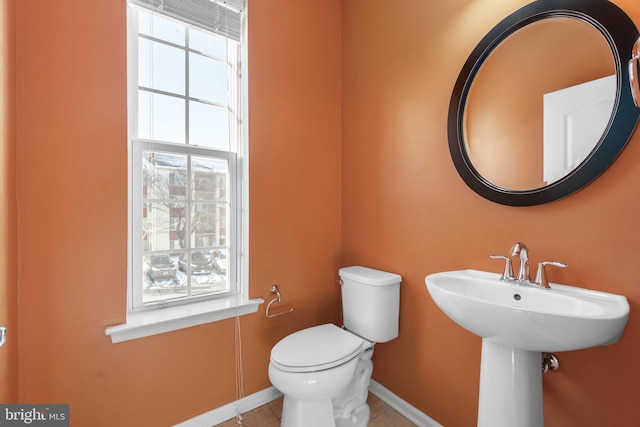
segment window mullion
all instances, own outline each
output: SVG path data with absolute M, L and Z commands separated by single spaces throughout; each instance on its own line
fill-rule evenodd
M 190 144 L 190 131 L 189 133 L 190 127 L 189 113 L 190 109 L 190 72 L 189 49 L 189 44 L 190 32 L 187 27 L 185 30 L 185 49 L 184 53 L 185 75 L 185 93 L 186 97 L 185 102 L 185 140 L 187 144 Z
M 192 163 L 191 165 L 192 155 L 187 155 L 186 188 L 186 192 L 185 199 L 186 203 L 185 210 L 186 221 L 185 244 L 185 248 L 187 251 L 186 258 L 189 262 L 186 270 L 187 274 L 187 296 L 192 296 L 192 282 L 191 259 L 192 255 L 191 236 L 193 232 L 192 227 L 193 201 L 192 198 Z
M 129 29 L 127 36 L 128 53 L 127 59 L 131 65 L 128 70 L 128 104 L 129 112 L 128 129 L 129 135 L 138 135 L 138 121 L 137 117 L 138 111 L 138 70 L 139 66 L 138 55 L 138 18 L 137 9 L 128 7 L 127 22 Z M 142 200 L 142 188 L 140 184 L 140 177 L 141 173 L 139 166 L 140 152 L 130 137 L 128 141 L 129 157 L 129 223 L 129 232 L 131 236 L 142 235 L 142 222 L 141 207 L 136 205 Z M 142 241 L 130 237 L 131 243 L 129 249 L 128 272 L 128 281 L 127 306 L 128 310 L 140 306 L 142 302 L 142 287 L 137 286 L 139 278 L 142 274 L 142 269 L 138 260 L 142 260 Z
M 229 76 L 228 79 L 229 85 L 228 89 L 229 93 L 229 147 L 232 152 L 238 152 L 240 129 L 241 124 L 238 119 L 240 106 L 238 94 L 239 86 L 238 56 L 236 45 L 237 44 L 227 41 L 228 48 L 227 49 L 227 60 Z
M 142 147 L 147 150 L 155 150 L 163 152 L 167 152 L 189 154 L 197 156 L 229 159 L 234 154 L 227 151 L 218 150 L 199 146 L 189 146 L 181 144 L 143 139 L 133 138 L 134 143 L 141 144 Z
M 143 274 L 142 260 L 144 251 L 142 238 L 143 228 L 143 218 L 142 213 L 143 209 L 142 178 L 142 172 L 140 168 L 132 166 L 141 164 L 142 150 L 139 144 L 131 141 L 132 158 L 131 183 L 131 224 L 132 236 L 137 236 L 132 238 L 132 245 L 131 249 L 133 258 L 131 262 L 131 271 L 129 279 L 131 282 L 131 291 L 129 295 L 130 300 L 128 305 L 131 309 L 142 305 L 143 295 L 142 287 L 138 283 Z
M 188 261 L 188 265 L 186 269 L 187 275 L 187 296 L 192 297 L 192 280 L 191 261 L 192 253 L 191 248 L 192 220 L 192 212 L 193 208 L 192 199 L 192 182 L 191 163 L 192 155 L 187 155 L 187 175 L 186 180 L 187 186 L 185 198 L 186 204 L 185 208 L 186 222 L 185 249 L 187 249 L 186 258 Z M 185 43 L 184 56 L 185 78 L 185 144 L 190 145 L 190 85 L 189 50 L 189 38 L 190 32 L 188 28 L 185 28 Z

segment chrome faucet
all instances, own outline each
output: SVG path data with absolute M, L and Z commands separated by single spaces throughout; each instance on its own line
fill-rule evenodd
M 524 244 L 520 242 L 516 242 L 513 246 L 511 250 L 511 256 L 516 256 L 520 258 L 520 262 L 519 271 L 516 280 L 519 282 L 528 283 L 532 283 L 530 276 L 529 265 L 528 249 Z
M 505 259 L 505 268 L 503 273 L 500 278 L 501 281 L 514 281 L 519 284 L 534 285 L 546 289 L 550 289 L 546 276 L 545 265 L 551 265 L 557 267 L 567 267 L 567 264 L 553 261 L 545 261 L 538 263 L 538 269 L 535 281 L 531 279 L 530 274 L 528 250 L 525 244 L 520 242 L 516 242 L 511 249 L 510 254 L 512 256 L 520 258 L 520 263 L 518 275 L 514 278 L 512 267 L 512 261 L 509 257 L 502 255 L 489 255 L 494 259 Z

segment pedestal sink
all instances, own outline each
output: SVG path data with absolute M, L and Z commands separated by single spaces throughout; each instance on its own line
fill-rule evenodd
M 500 274 L 469 270 L 435 273 L 425 278 L 427 288 L 436 305 L 449 317 L 459 325 L 482 338 L 478 427 L 543 427 L 541 352 L 547 352 L 576 350 L 615 343 L 620 339 L 629 315 L 629 304 L 624 296 L 590 290 L 572 286 L 550 283 L 551 290 L 500 280 Z

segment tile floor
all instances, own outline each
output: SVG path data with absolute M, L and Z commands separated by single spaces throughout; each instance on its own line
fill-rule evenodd
M 235 427 L 239 426 L 246 427 L 279 427 L 282 410 L 283 397 L 268 404 L 264 405 L 242 415 L 242 424 L 238 424 L 236 419 L 229 420 L 214 427 Z M 410 427 L 417 426 L 405 418 L 376 396 L 370 393 L 367 400 L 370 407 L 371 415 L 368 427 Z

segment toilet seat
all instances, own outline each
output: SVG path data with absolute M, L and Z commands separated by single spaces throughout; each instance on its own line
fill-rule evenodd
M 314 372 L 329 369 L 344 364 L 360 354 L 365 341 L 361 338 L 332 324 L 323 324 L 296 332 L 284 338 L 274 346 L 271 352 L 271 363 L 280 370 L 288 372 Z

